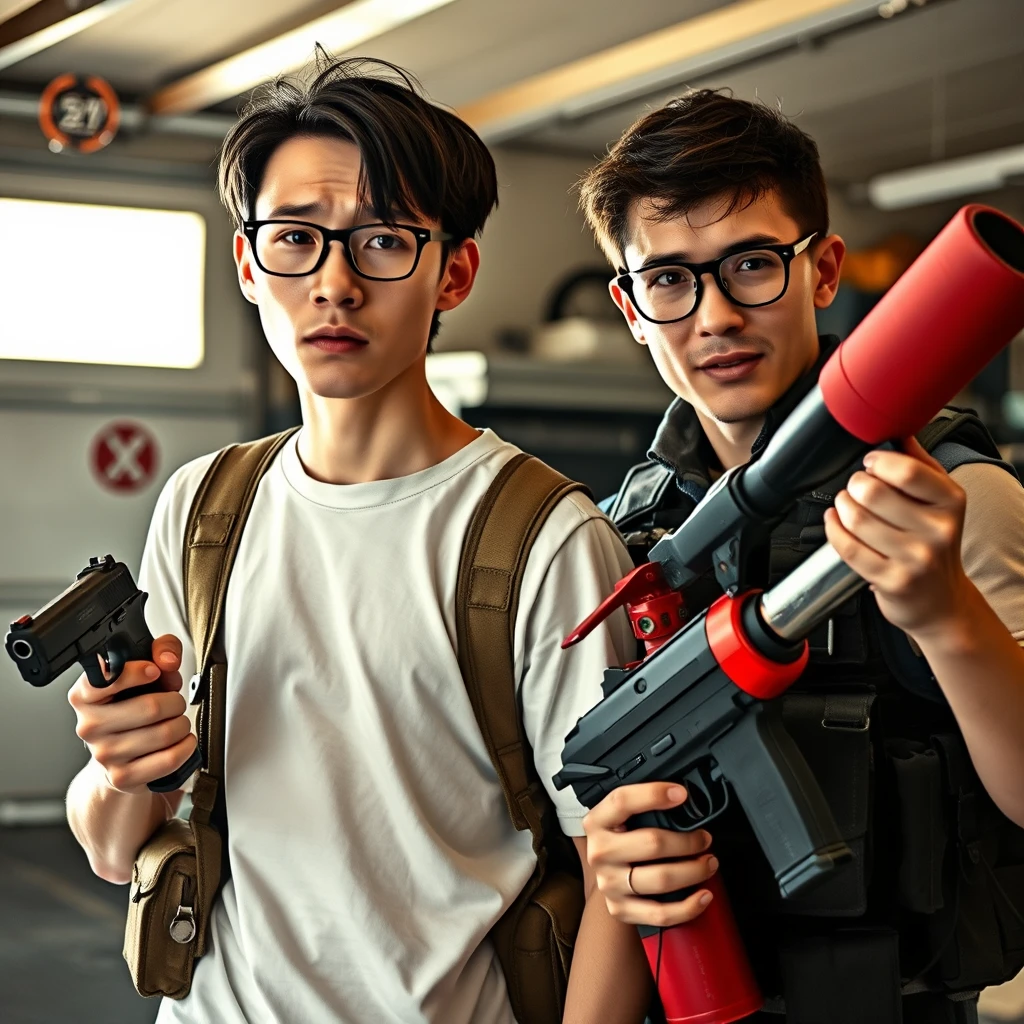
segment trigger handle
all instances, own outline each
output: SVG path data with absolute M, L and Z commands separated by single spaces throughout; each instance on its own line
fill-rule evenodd
M 662 569 L 659 563 L 648 563 L 638 567 L 617 582 L 612 593 L 562 642 L 561 649 L 566 649 L 582 640 L 616 610 L 626 605 L 638 604 L 653 598 L 663 597 L 672 593 L 671 589 L 665 581 Z

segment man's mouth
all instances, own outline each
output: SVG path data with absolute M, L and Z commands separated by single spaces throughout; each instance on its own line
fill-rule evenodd
M 337 354 L 356 352 L 364 350 L 368 347 L 368 339 L 360 332 L 345 326 L 326 326 L 317 329 L 304 337 L 304 341 L 323 352 Z
M 753 373 L 763 358 L 763 353 L 744 351 L 738 351 L 710 357 L 696 367 L 713 380 L 723 383 L 745 379 L 749 374 Z
M 703 370 L 733 367 L 762 358 L 762 353 L 746 352 L 736 352 L 712 357 L 700 364 L 698 368 Z
M 347 327 L 338 327 L 324 326 L 306 335 L 304 340 L 310 342 L 348 342 L 356 344 L 367 344 L 368 340 L 362 333 Z

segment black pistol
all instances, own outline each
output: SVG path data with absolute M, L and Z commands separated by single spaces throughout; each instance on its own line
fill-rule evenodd
M 128 660 L 151 660 L 153 639 L 143 614 L 148 594 L 139 590 L 127 566 L 108 554 L 102 560 L 94 556 L 69 588 L 33 615 L 25 615 L 11 624 L 4 646 L 25 681 L 37 687 L 47 686 L 76 662 L 81 665 L 91 686 L 105 688 L 118 679 Z M 198 747 L 187 762 L 173 773 L 148 784 L 153 792 L 168 792 L 180 789 L 203 762 Z M 163 689 L 157 681 L 123 691 L 112 699 L 118 701 Z M 108 673 L 104 673 L 99 658 L 106 663 Z

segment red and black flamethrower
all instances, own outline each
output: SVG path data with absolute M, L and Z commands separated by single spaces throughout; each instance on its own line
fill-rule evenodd
M 606 670 L 602 699 L 568 734 L 556 787 L 570 786 L 588 808 L 620 785 L 671 780 L 685 784 L 689 798 L 678 810 L 634 817 L 631 827 L 655 826 L 687 831 L 704 827 L 738 798 L 771 865 L 783 898 L 801 892 L 852 856 L 813 775 L 781 721 L 778 697 L 801 675 L 808 658 L 807 634 L 864 584 L 827 543 L 767 593 L 746 589 L 745 559 L 800 497 L 859 461 L 872 448 L 914 435 L 1024 327 L 1024 228 L 995 209 L 974 205 L 960 211 L 822 368 L 817 385 L 790 415 L 757 460 L 729 471 L 719 480 L 683 526 L 651 548 L 651 562 L 633 571 L 562 646 L 574 645 L 615 609 L 625 606 L 636 636 L 646 643 L 647 657 L 637 664 Z M 718 875 L 706 885 L 716 898 L 696 920 L 667 929 L 640 928 L 668 1021 L 692 1024 L 728 1024 L 754 1012 L 763 1004 Z M 688 622 L 680 590 L 711 567 L 726 594 Z

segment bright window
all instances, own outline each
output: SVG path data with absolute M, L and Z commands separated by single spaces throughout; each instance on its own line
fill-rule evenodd
M 205 244 L 205 220 L 197 213 L 0 198 L 0 358 L 191 369 L 202 363 L 204 348 L 203 311 Z

